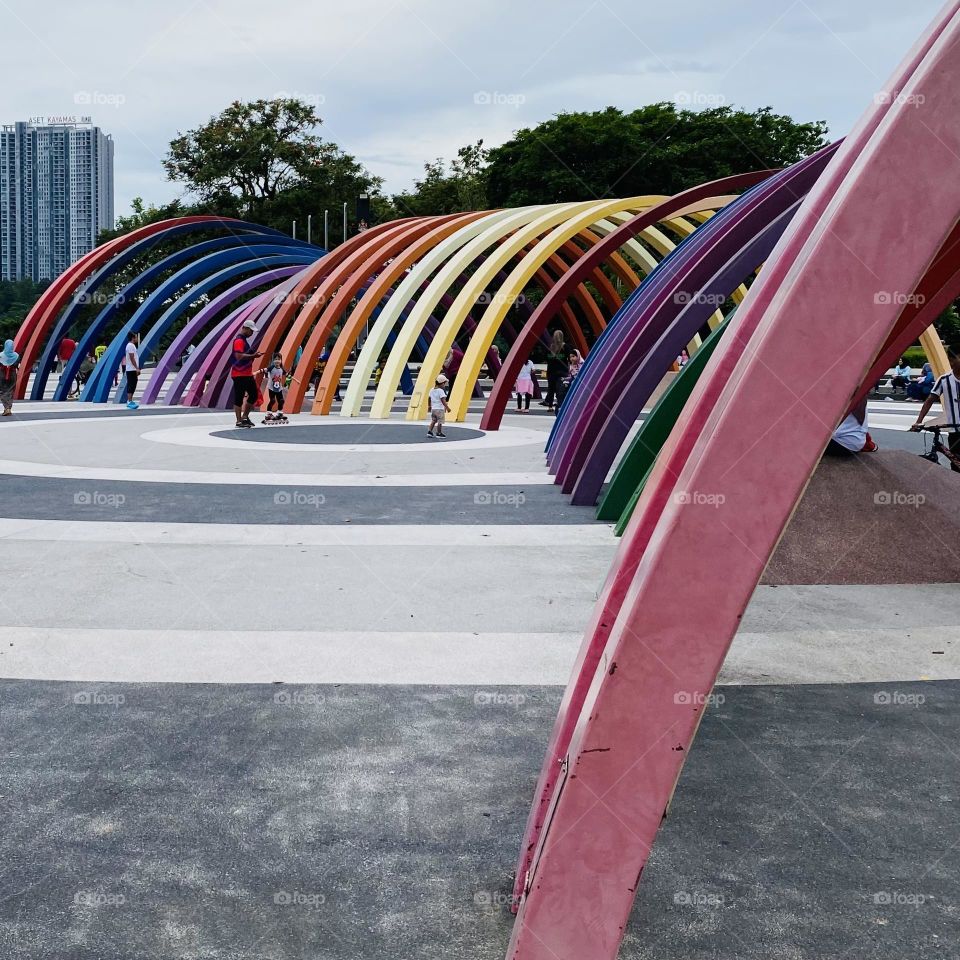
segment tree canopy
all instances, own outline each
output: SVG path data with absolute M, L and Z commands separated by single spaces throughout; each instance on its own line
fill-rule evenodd
M 701 183 L 740 172 L 787 166 L 825 146 L 826 126 L 823 122 L 798 123 L 767 108 L 749 112 L 725 106 L 697 111 L 679 108 L 673 103 L 657 103 L 626 113 L 612 106 L 598 112 L 563 113 L 531 129 L 519 130 L 511 140 L 490 151 L 486 174 L 488 204 L 495 207 L 660 193 L 669 195 Z
M 41 294 L 50 284 L 45 280 L 38 283 L 30 279 L 23 279 L 18 281 L 0 281 L 0 348 L 4 340 L 14 337 L 22 322 Z
M 322 122 L 312 105 L 291 97 L 245 103 L 235 102 L 201 127 L 175 137 L 163 164 L 169 179 L 183 184 L 194 199 L 188 211 L 242 217 L 287 231 L 292 220 L 321 215 L 324 209 L 337 210 L 345 200 L 352 220 L 352 204 L 359 195 L 379 196 L 382 180 L 370 174 L 356 159 L 316 133 Z

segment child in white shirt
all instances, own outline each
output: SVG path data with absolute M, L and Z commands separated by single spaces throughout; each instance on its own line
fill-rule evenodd
M 429 437 L 434 437 L 434 428 L 436 428 L 436 437 L 445 439 L 446 435 L 443 431 L 443 425 L 445 418 L 445 413 L 450 410 L 445 387 L 448 382 L 446 375 L 440 374 L 437 378 L 435 387 L 428 394 L 428 409 L 431 419 L 427 433 Z

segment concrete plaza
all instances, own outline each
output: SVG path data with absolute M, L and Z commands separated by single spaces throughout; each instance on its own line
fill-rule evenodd
M 209 958 L 499 958 L 513 922 L 507 904 L 518 845 L 549 730 L 587 620 L 618 545 L 610 526 L 568 503 L 543 468 L 548 414 L 508 415 L 498 434 L 451 424 L 447 441 L 427 440 L 423 424 L 298 416 L 290 426 L 234 431 L 229 412 L 22 403 L 0 429 L 0 531 L 6 563 L 0 673 L 0 814 L 0 956 L 18 960 Z M 931 960 L 954 956 L 960 933 L 960 892 L 955 871 L 960 775 L 960 596 L 953 571 L 960 551 L 932 503 L 909 516 L 870 509 L 842 549 L 824 531 L 843 530 L 852 490 L 881 490 L 917 466 L 939 490 L 960 492 L 960 479 L 914 458 L 924 441 L 904 431 L 914 406 L 871 403 L 882 450 L 861 469 L 846 463 L 821 467 L 750 605 L 645 874 L 622 956 L 628 960 L 710 958 Z M 904 557 L 914 530 L 919 560 Z M 926 557 L 948 555 L 942 574 Z

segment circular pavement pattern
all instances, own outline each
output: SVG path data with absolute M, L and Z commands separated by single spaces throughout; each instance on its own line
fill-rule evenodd
M 264 443 L 333 445 L 346 444 L 370 444 L 374 445 L 393 444 L 442 444 L 444 439 L 427 437 L 425 427 L 396 423 L 353 423 L 336 424 L 327 422 L 319 431 L 315 426 L 289 425 L 282 426 L 270 425 L 263 427 L 260 423 L 254 428 L 233 428 L 211 433 L 213 437 Z M 482 438 L 485 434 L 478 430 L 450 425 L 445 428 L 446 442 L 470 440 Z

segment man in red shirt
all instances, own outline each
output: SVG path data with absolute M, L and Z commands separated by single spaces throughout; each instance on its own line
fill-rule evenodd
M 66 364 L 71 358 L 77 346 L 76 342 L 68 337 L 64 337 L 61 341 L 58 351 L 58 372 L 62 372 Z
M 243 324 L 240 332 L 233 342 L 231 364 L 231 376 L 233 381 L 234 407 L 237 427 L 249 428 L 254 426 L 249 414 L 250 408 L 255 404 L 257 396 L 257 388 L 253 370 L 253 363 L 263 352 L 254 352 L 248 338 L 255 332 L 255 325 L 249 320 Z

